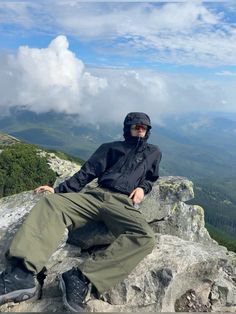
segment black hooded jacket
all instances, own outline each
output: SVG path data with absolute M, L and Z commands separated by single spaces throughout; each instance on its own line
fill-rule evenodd
M 147 143 L 147 140 L 150 134 L 151 125 L 149 117 L 146 114 L 134 112 L 127 115 L 124 122 L 124 133 L 125 141 L 119 141 L 102 144 L 89 159 L 85 163 L 79 171 L 69 179 L 65 181 L 55 188 L 55 193 L 79 192 L 83 187 L 97 177 L 99 186 L 103 187 L 129 195 L 135 188 L 139 187 L 143 188 L 145 194 L 150 193 L 153 183 L 159 178 L 159 165 L 161 158 L 161 151 L 157 146 Z M 130 128 L 132 124 L 139 124 L 147 124 L 148 129 L 144 138 L 136 137 L 132 137 L 130 133 Z

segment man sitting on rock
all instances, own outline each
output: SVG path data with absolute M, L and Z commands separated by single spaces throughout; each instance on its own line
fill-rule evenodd
M 39 273 L 45 266 L 50 257 L 56 250 L 64 234 L 66 228 L 73 229 L 78 228 L 92 221 L 102 221 L 113 234 L 116 239 L 103 253 L 92 259 L 88 259 L 83 263 L 59 276 L 60 287 L 62 291 L 64 305 L 71 311 L 80 312 L 85 310 L 86 304 L 85 299 L 91 286 L 100 294 L 125 278 L 144 257 L 151 252 L 154 246 L 154 233 L 135 205 L 140 203 L 146 194 L 150 193 L 153 183 L 159 178 L 159 165 L 161 158 L 161 153 L 158 147 L 147 143 L 151 127 L 150 118 L 145 113 L 131 112 L 124 119 L 124 141 L 118 141 L 101 145 L 82 167 L 80 171 L 54 189 L 48 186 L 40 186 L 34 191 L 38 192 L 49 191 L 53 193 L 42 198 L 32 209 L 23 224 L 14 237 L 7 253 L 8 265 L 6 269 L 0 276 L 0 304 L 11 301 L 20 302 L 32 297 L 36 294 L 35 274 Z M 98 179 L 98 187 L 81 192 L 83 187 L 97 177 Z

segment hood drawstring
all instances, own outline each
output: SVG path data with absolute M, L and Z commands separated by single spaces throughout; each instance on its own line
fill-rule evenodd
M 122 163 L 119 167 L 120 171 L 122 169 L 127 169 L 129 166 L 129 162 L 130 158 L 132 158 L 131 156 L 136 154 L 141 146 L 142 148 L 141 152 L 142 151 L 143 151 L 146 146 L 147 145 L 141 145 L 146 143 L 145 142 L 141 140 L 143 139 L 140 137 L 139 136 L 136 144 L 136 145 L 132 147 L 130 151 L 127 154 L 124 159 Z
M 147 140 L 145 138 L 139 137 L 138 138 L 138 139 L 137 143 L 135 147 L 135 152 L 141 152 L 146 148 L 147 144 Z
M 143 142 L 141 137 L 138 137 L 138 139 L 137 143 L 135 147 L 135 152 L 138 152 L 139 148 L 143 145 L 141 144 L 144 144 L 144 140 Z

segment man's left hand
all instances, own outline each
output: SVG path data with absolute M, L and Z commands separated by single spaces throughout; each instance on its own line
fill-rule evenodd
M 130 193 L 129 198 L 131 198 L 134 204 L 138 204 L 141 203 L 142 199 L 143 201 L 144 195 L 144 190 L 142 188 L 138 187 L 137 188 L 133 190 L 131 194 Z

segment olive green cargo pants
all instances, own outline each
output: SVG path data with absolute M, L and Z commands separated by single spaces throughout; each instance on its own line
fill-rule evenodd
M 133 207 L 132 200 L 122 193 L 111 192 L 107 189 L 99 188 L 95 188 L 85 192 L 75 193 L 52 194 L 44 197 L 33 207 L 25 221 L 16 234 L 11 244 L 8 252 L 8 256 L 23 259 L 25 265 L 27 269 L 36 273 L 40 272 L 57 248 L 64 234 L 66 227 L 75 228 L 81 227 L 90 221 L 103 221 L 108 228 L 114 235 L 116 239 L 102 254 L 98 255 L 93 259 L 89 259 L 78 266 L 81 270 L 90 280 L 100 293 L 105 291 L 126 277 L 139 262 L 148 254 L 152 251 L 154 244 L 154 233 L 139 211 Z

